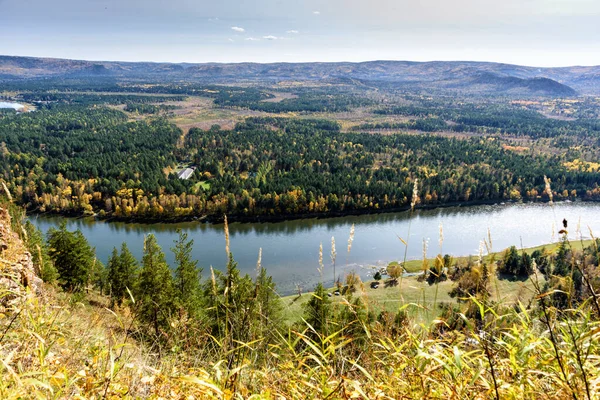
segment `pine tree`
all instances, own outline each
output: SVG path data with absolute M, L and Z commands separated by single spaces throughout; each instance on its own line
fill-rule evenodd
M 104 291 L 107 286 L 108 271 L 104 264 L 94 257 L 94 262 L 92 263 L 92 267 L 89 273 L 88 283 L 98 290 L 99 290 L 100 294 L 104 294 Z
M 138 269 L 138 265 L 137 261 L 125 243 L 122 243 L 120 255 L 115 247 L 108 264 L 108 283 L 110 287 L 110 294 L 113 302 L 121 306 L 123 299 L 129 298 L 128 288 L 133 293 L 135 290 L 135 286 L 137 279 Z
M 358 345 L 358 347 L 366 342 L 367 336 L 368 335 L 366 329 L 370 322 L 366 304 L 360 297 L 352 298 L 352 294 L 347 297 L 347 302 L 342 302 L 340 311 L 336 318 L 336 323 L 342 328 L 343 332 L 346 337 L 351 337 L 354 345 Z
M 316 287 L 311 299 L 304 305 L 304 320 L 313 328 L 315 332 L 325 337 L 328 333 L 329 324 L 332 313 L 331 301 L 321 282 Z
M 571 267 L 570 262 L 571 257 L 571 253 L 568 242 L 566 237 L 563 237 L 558 247 L 554 261 L 553 275 L 562 276 L 566 276 L 570 275 Z
M 241 318 L 238 312 L 239 310 L 247 311 L 249 305 L 248 301 L 249 295 L 252 291 L 253 287 L 252 282 L 248 276 L 242 278 L 231 253 L 229 253 L 229 260 L 226 275 L 218 271 L 214 271 L 211 281 L 207 282 L 204 287 L 204 307 L 207 318 L 207 323 L 213 336 L 222 338 L 227 337 L 234 337 L 238 340 L 237 334 L 241 328 L 238 323 Z M 243 329 L 248 332 L 247 326 Z
M 120 262 L 118 250 L 114 247 L 111 255 L 108 261 L 107 267 L 108 273 L 107 272 L 108 277 L 107 277 L 109 288 L 109 292 L 112 302 L 120 305 L 122 297 L 120 295 L 119 297 L 121 282 L 118 276 L 120 269 Z
M 275 284 L 271 276 L 268 276 L 265 269 L 261 267 L 255 282 L 255 286 L 254 305 L 256 316 L 253 323 L 255 333 L 254 336 L 256 339 L 261 338 L 267 339 L 266 344 L 271 343 L 277 337 L 277 333 L 283 322 L 282 317 L 282 307 L 279 295 L 275 292 Z
M 518 275 L 519 271 L 520 258 L 518 254 L 517 248 L 515 246 L 511 246 L 505 253 L 499 270 L 500 273 L 510 275 Z
M 65 290 L 72 291 L 80 291 L 84 289 L 90 277 L 95 259 L 95 251 L 90 246 L 82 232 L 78 230 L 74 232 L 67 231 L 65 222 L 57 229 L 49 229 L 48 236 L 49 254 L 54 263 L 59 274 L 59 283 Z
M 174 282 L 176 295 L 180 306 L 188 315 L 194 317 L 198 315 L 200 311 L 201 291 L 200 283 L 202 270 L 197 266 L 198 261 L 192 259 L 191 254 L 194 242 L 193 239 L 188 241 L 188 234 L 178 229 L 179 238 L 175 242 L 175 246 L 171 249 L 175 255 L 176 265 Z
M 34 225 L 30 221 L 26 221 L 24 227 L 26 234 L 26 244 L 28 249 L 32 256 L 32 261 L 41 279 L 45 282 L 51 284 L 55 283 L 58 278 L 58 273 L 50 257 L 47 244 L 43 237 L 43 233 Z
M 548 255 L 546 254 L 546 250 L 547 249 L 543 248 L 540 250 L 536 250 L 532 253 L 531 258 L 536 261 L 536 264 L 538 269 L 541 273 L 545 275 L 549 273 L 549 269 L 550 263 Z
M 137 300 L 139 303 L 138 319 L 143 323 L 152 326 L 156 335 L 160 335 L 161 329 L 166 330 L 169 325 L 169 320 L 174 308 L 173 296 L 174 292 L 172 275 L 163 253 L 154 235 L 150 234 L 145 238 L 144 245 L 144 252 L 142 260 L 142 266 L 137 293 Z

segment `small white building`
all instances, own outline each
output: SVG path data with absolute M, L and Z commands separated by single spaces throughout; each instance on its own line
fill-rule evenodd
M 190 178 L 194 172 L 195 170 L 195 168 L 185 168 L 177 174 L 178 178 L 184 180 L 186 180 Z

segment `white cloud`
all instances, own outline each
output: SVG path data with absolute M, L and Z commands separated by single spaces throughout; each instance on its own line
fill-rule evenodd
M 263 36 L 263 39 L 268 40 L 275 40 L 279 39 L 277 37 L 272 35 L 267 35 L 269 36 Z
M 229 43 L 230 42 L 234 42 L 234 40 L 232 38 L 228 38 Z
M 231 28 L 231 29 L 237 32 L 245 32 L 245 29 L 240 27 L 234 26 L 232 27 Z
M 208 21 L 210 22 L 214 22 L 219 21 L 219 18 L 217 17 L 213 18 L 209 18 Z
M 259 41 L 260 39 L 252 37 L 248 37 L 244 39 L 247 41 Z
M 289 30 L 285 32 L 288 34 L 297 34 L 301 33 L 297 30 Z
M 313 14 L 315 15 L 319 15 L 322 13 L 319 11 L 313 11 Z

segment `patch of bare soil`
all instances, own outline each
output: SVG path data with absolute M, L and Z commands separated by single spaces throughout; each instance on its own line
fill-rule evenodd
M 270 94 L 274 95 L 275 97 L 273 98 L 262 100 L 262 102 L 275 103 L 281 102 L 282 101 L 286 99 L 294 99 L 299 97 L 295 94 L 283 92 L 271 92 Z

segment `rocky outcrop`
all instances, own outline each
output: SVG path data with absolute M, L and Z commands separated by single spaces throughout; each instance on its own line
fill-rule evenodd
M 0 308 L 11 308 L 20 301 L 30 295 L 40 295 L 42 290 L 42 281 L 36 273 L 32 258 L 25 245 L 17 233 L 13 232 L 11 228 L 11 217 L 6 209 L 0 207 Z

